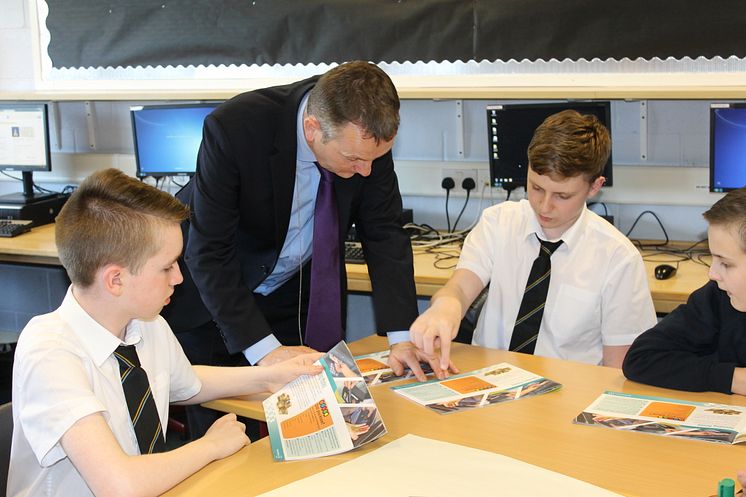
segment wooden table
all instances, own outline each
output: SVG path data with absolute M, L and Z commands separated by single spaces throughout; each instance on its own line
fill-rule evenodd
M 652 297 L 657 312 L 666 314 L 685 301 L 691 292 L 707 283 L 707 267 L 690 261 L 681 262 L 676 275 L 668 280 L 656 280 L 653 276 L 654 267 L 661 262 L 646 261 L 645 265 Z M 34 229 L 29 233 L 13 238 L 0 238 L 0 261 L 34 264 L 45 264 L 60 265 L 54 240 L 54 224 L 49 224 Z M 452 275 L 454 269 L 439 269 L 435 267 L 436 254 L 422 252 L 415 252 L 414 264 L 416 289 L 419 296 L 432 296 Z M 370 293 L 371 285 L 366 264 L 346 264 L 349 291 Z M 658 255 L 661 260 L 670 260 L 670 256 Z M 449 263 L 455 266 L 456 258 Z M 449 261 L 440 263 L 446 267 Z M 456 250 L 450 249 L 453 253 L 457 254 Z
M 683 496 L 707 496 L 713 494 L 718 481 L 725 477 L 734 477 L 737 469 L 746 466 L 746 447 L 724 445 L 572 424 L 572 419 L 606 390 L 735 405 L 746 405 L 744 397 L 710 393 L 688 393 L 650 387 L 626 381 L 620 370 L 459 344 L 454 344 L 453 359 L 463 372 L 505 361 L 564 384 L 559 391 L 475 410 L 447 415 L 436 414 L 393 393 L 387 385 L 373 387 L 372 392 L 389 432 L 385 437 L 359 450 L 341 455 L 307 461 L 278 463 L 272 461 L 267 437 L 226 459 L 211 464 L 167 493 L 171 496 L 243 496 L 256 495 L 328 468 L 366 453 L 408 433 L 495 452 L 574 477 L 624 495 L 638 497 Z M 372 336 L 350 345 L 353 353 L 358 354 L 380 350 L 386 347 L 385 339 Z M 212 403 L 213 407 L 236 408 L 241 402 L 235 400 Z M 245 413 L 257 409 L 258 400 L 244 401 Z M 434 476 L 447 461 L 432 461 Z M 544 489 L 542 495 L 552 495 L 551 489 Z

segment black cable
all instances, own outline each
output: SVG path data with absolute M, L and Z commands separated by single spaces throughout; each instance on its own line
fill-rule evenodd
M 505 188 L 506 192 L 506 201 L 508 201 L 512 192 L 515 189 L 513 188 Z
M 445 208 L 448 231 L 449 234 L 451 231 L 450 224 L 450 220 L 448 206 L 449 200 L 450 190 L 455 187 L 455 182 L 451 177 L 447 177 L 442 180 L 441 186 L 446 190 L 446 197 Z
M 587 205 L 588 208 L 599 204 L 603 207 L 605 216 L 608 216 L 608 210 L 606 204 L 602 202 L 593 202 Z
M 630 234 L 636 226 L 638 222 L 642 217 L 643 215 L 648 214 L 652 215 L 658 223 L 663 233 L 665 238 L 665 242 L 661 243 L 654 244 L 644 245 L 638 240 L 632 240 L 637 244 L 640 249 L 644 249 L 644 247 L 649 247 L 649 248 L 666 246 L 669 242 L 669 238 L 667 233 L 661 221 L 657 215 L 653 211 L 647 210 L 641 213 L 635 220 L 625 236 L 629 237 Z
M 1 173 L 6 176 L 12 179 L 19 181 L 23 181 L 22 178 L 19 178 L 11 175 L 4 171 L 0 171 L 0 173 Z
M 457 225 L 463 214 L 469 201 L 470 197 L 470 191 L 476 187 L 475 181 L 471 178 L 465 178 L 462 182 L 462 187 L 466 192 L 466 198 L 462 208 L 455 222 L 454 221 L 453 232 L 457 231 Z

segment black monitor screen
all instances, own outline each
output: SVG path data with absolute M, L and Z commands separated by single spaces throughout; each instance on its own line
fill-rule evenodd
M 138 177 L 155 176 L 193 175 L 195 171 L 198 152 L 202 136 L 203 120 L 219 103 L 195 104 L 132 107 L 131 112 L 136 163 Z
M 38 171 L 50 171 L 51 167 L 48 124 L 47 115 L 47 105 L 43 103 L 18 103 L 0 102 L 0 170 L 29 172 Z
M 710 192 L 726 192 L 746 186 L 746 104 L 713 104 L 710 110 Z
M 567 109 L 572 109 L 584 114 L 593 114 L 611 132 L 610 104 L 607 100 L 602 102 L 578 102 L 556 103 L 496 105 L 487 107 L 490 173 L 493 186 L 511 189 L 519 186 L 526 187 L 528 162 L 527 150 L 536 128 L 549 116 Z M 612 159 L 610 154 L 603 173 L 606 180 L 605 186 L 611 186 L 613 181 L 612 172 Z

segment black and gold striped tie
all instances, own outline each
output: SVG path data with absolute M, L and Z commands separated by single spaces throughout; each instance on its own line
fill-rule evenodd
M 551 268 L 551 254 L 564 242 L 550 242 L 542 240 L 537 237 L 541 245 L 538 256 L 533 263 L 520 306 L 517 319 L 514 327 L 509 349 L 511 351 L 533 354 L 541 323 L 550 280 Z
M 126 346 L 121 344 L 114 353 L 119 363 L 121 381 L 131 419 L 135 432 L 141 454 L 160 452 L 165 451 L 165 442 L 160 421 L 150 387 L 147 374 L 141 365 L 134 345 Z

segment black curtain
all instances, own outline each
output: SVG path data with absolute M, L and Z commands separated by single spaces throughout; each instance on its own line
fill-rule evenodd
M 680 1 L 630 0 L 611 2 L 581 0 L 130 0 L 46 0 L 50 11 L 46 22 L 51 35 L 49 54 L 55 68 L 221 64 L 296 64 L 340 62 L 359 58 L 378 62 L 537 59 L 621 58 L 746 56 L 746 38 L 742 35 L 746 6 L 743 1 Z

